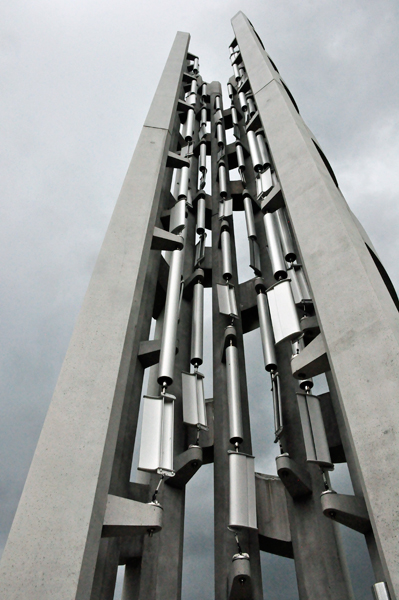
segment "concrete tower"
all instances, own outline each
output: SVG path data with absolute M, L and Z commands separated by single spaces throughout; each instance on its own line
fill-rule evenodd
M 204 82 L 199 72 L 199 58 L 189 50 L 189 34 L 177 34 L 131 162 L 74 331 L 0 566 L 0 596 L 8 600 L 109 600 L 113 598 L 118 565 L 125 565 L 123 600 L 179 600 L 181 589 L 186 485 L 204 463 L 214 463 L 215 547 L 215 599 L 220 600 L 261 600 L 268 586 L 261 580 L 260 551 L 294 559 L 300 600 L 345 600 L 353 598 L 337 522 L 364 534 L 375 573 L 374 597 L 378 600 L 399 599 L 399 513 L 398 508 L 399 444 L 397 391 L 399 387 L 399 328 L 397 296 L 371 242 L 343 198 L 331 166 L 301 116 L 289 90 L 249 20 L 240 12 L 232 20 L 235 36 L 229 52 L 233 73 L 224 99 L 220 82 Z M 272 384 L 277 475 L 255 473 L 248 403 L 265 399 L 248 397 L 242 336 L 258 328 L 263 350 L 265 385 Z M 213 369 L 213 399 L 205 399 L 201 366 L 203 362 L 204 290 L 212 287 Z M 245 211 L 248 241 L 247 261 L 255 275 L 250 281 L 238 282 L 233 212 Z M 329 473 L 337 462 L 347 462 L 355 495 L 336 494 L 331 488 Z M 140 405 L 142 415 L 138 472 L 131 482 L 131 472 Z M 317 396 L 312 394 L 313 378 L 325 372 L 330 392 Z M 142 391 L 145 369 L 149 369 L 148 387 Z M 232 129 L 234 142 L 226 144 L 227 129 Z M 151 320 L 156 319 L 155 333 L 150 336 Z

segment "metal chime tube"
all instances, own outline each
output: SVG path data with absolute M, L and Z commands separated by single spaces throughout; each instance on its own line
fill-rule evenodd
M 216 132 L 218 144 L 219 146 L 223 146 L 224 144 L 224 135 L 223 126 L 221 122 L 219 122 L 216 127 Z
M 254 101 L 252 97 L 248 97 L 247 101 L 248 105 L 248 108 L 250 117 L 252 117 L 256 112 L 256 107 Z
M 202 173 L 207 172 L 206 163 L 207 149 L 206 142 L 202 142 L 200 145 L 199 167 L 199 168 Z
M 266 213 L 264 216 L 264 223 L 268 246 L 269 254 L 272 266 L 273 273 L 276 280 L 285 279 L 287 276 L 286 267 L 283 256 L 279 237 L 273 213 Z
M 201 89 L 201 100 L 204 104 L 206 102 L 207 90 L 207 84 L 208 83 L 204 82 Z
M 270 372 L 277 370 L 277 362 L 276 358 L 274 337 L 269 310 L 267 298 L 263 290 L 258 289 L 257 300 L 257 304 L 258 310 L 260 331 L 265 369 Z
M 189 109 L 187 114 L 186 129 L 185 137 L 185 141 L 190 142 L 192 141 L 194 128 L 195 115 L 195 111 L 193 109 Z
M 263 168 L 268 168 L 271 164 L 271 162 L 263 134 L 262 132 L 256 134 L 256 138 L 258 145 L 261 157 L 262 163 Z
M 197 58 L 194 59 L 193 72 L 194 74 L 198 74 L 199 72 L 199 59 Z
M 190 170 L 189 167 L 182 167 L 180 170 L 180 175 L 179 190 L 178 199 L 187 199 L 188 195 L 188 191 L 189 179 Z
M 280 235 L 281 243 L 284 255 L 285 260 L 288 262 L 292 262 L 296 260 L 296 253 L 294 249 L 293 242 L 287 221 L 285 209 L 281 208 L 275 212 L 277 223 Z
M 243 440 L 243 429 L 241 407 L 241 398 L 239 374 L 238 353 L 237 348 L 231 343 L 226 349 L 227 388 L 229 411 L 230 437 L 230 442 L 233 444 L 237 443 L 240 444 Z
M 227 179 L 226 168 L 224 164 L 220 162 L 218 171 L 219 179 L 219 189 L 220 195 L 223 199 L 227 197 Z
M 197 201 L 197 217 L 196 232 L 200 235 L 204 234 L 205 230 L 205 219 L 206 201 L 204 196 L 200 196 Z
M 236 151 L 238 167 L 239 170 L 245 171 L 245 165 L 244 154 L 242 146 L 240 143 L 236 143 Z
M 233 86 L 229 83 L 227 85 L 228 94 L 230 99 L 232 99 L 234 95 L 234 90 Z
M 203 363 L 203 313 L 204 293 L 204 289 L 202 281 L 198 280 L 193 289 L 193 301 L 192 324 L 191 351 L 191 364 L 198 366 Z
M 237 82 L 240 80 L 240 76 L 237 64 L 233 64 L 233 70 L 234 76 Z
M 248 238 L 256 239 L 256 233 L 254 217 L 251 197 L 249 195 L 245 195 L 243 199 L 245 215 L 247 231 Z
M 223 278 L 227 280 L 231 279 L 233 270 L 232 268 L 231 249 L 231 243 L 229 227 L 227 222 L 222 222 L 221 231 L 221 242 L 223 270 Z
M 231 113 L 233 125 L 238 125 L 238 117 L 236 108 L 233 105 L 231 108 Z
M 262 170 L 262 161 L 257 140 L 256 137 L 255 132 L 251 131 L 247 131 L 247 136 L 249 147 L 249 149 L 253 165 L 254 171 L 258 172 Z
M 165 313 L 160 356 L 158 376 L 158 383 L 162 385 L 170 385 L 173 381 L 173 376 L 176 348 L 176 336 L 178 324 L 180 301 L 181 278 L 184 255 L 184 250 L 173 250 L 169 270 L 169 276 L 165 307 Z
M 239 97 L 239 101 L 241 108 L 244 113 L 247 112 L 248 109 L 246 97 L 244 93 L 245 92 L 239 92 L 238 97 Z

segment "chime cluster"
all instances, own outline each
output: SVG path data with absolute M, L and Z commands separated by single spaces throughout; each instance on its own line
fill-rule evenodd
M 284 455 L 281 438 L 284 427 L 282 412 L 279 375 L 275 346 L 286 340 L 291 340 L 293 355 L 299 354 L 304 347 L 302 320 L 307 318 L 307 311 L 312 305 L 311 295 L 295 244 L 276 172 L 238 45 L 234 41 L 230 49 L 230 58 L 234 74 L 227 87 L 231 105 L 227 111 L 223 110 L 221 94 L 208 95 L 208 85 L 200 78 L 198 58 L 192 55 L 189 64 L 190 77 L 184 99 L 180 102 L 184 115 L 180 130 L 180 156 L 185 159 L 185 165 L 175 168 L 171 191 L 175 201 L 170 213 L 169 232 L 181 237 L 181 247 L 164 253 L 169 269 L 157 379 L 160 391 L 158 396 L 144 395 L 144 401 L 139 464 L 139 470 L 160 474 L 161 478 L 174 476 L 173 459 L 174 396 L 167 390 L 174 382 L 177 329 L 184 288 L 183 269 L 188 211 L 196 211 L 196 239 L 193 268 L 190 372 L 181 372 L 182 382 L 183 422 L 198 431 L 195 445 L 199 445 L 200 431 L 208 428 L 203 382 L 205 376 L 197 370 L 203 362 L 204 271 L 200 268 L 205 255 L 207 195 L 205 189 L 209 169 L 207 161 L 210 151 L 209 136 L 217 139 L 217 155 L 216 159 L 220 233 L 219 239 L 211 241 L 221 249 L 223 283 L 216 284 L 220 314 L 227 316 L 229 321 L 224 333 L 224 355 L 229 415 L 229 492 L 229 527 L 235 534 L 243 528 L 257 529 L 254 457 L 239 450 L 244 438 L 241 403 L 239 354 L 234 323 L 239 317 L 235 287 L 233 283 L 232 236 L 233 200 L 228 197 L 229 168 L 228 153 L 232 151 L 226 144 L 225 122 L 227 113 L 234 136 L 233 151 L 242 187 L 241 198 L 244 211 L 249 248 L 249 265 L 253 270 L 259 326 L 265 370 L 270 373 L 274 413 L 275 439 Z M 298 383 L 303 392 L 296 394 L 308 461 L 319 464 L 323 471 L 333 469 L 318 398 L 310 393 L 313 383 L 311 378 L 305 378 Z M 262 277 L 261 258 L 254 209 L 261 212 L 274 284 L 267 287 Z M 235 558 L 250 559 L 240 548 Z

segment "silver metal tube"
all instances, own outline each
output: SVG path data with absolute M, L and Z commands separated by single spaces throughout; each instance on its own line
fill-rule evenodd
M 195 106 L 197 101 L 197 97 L 196 93 L 190 93 L 186 99 L 186 102 L 192 106 L 194 107 Z
M 270 259 L 274 276 L 276 280 L 284 279 L 287 277 L 286 266 L 284 260 L 279 237 L 274 217 L 274 213 L 266 213 L 264 216 L 264 223 L 266 234 Z
M 184 250 L 174 250 L 171 257 L 165 307 L 164 325 L 163 330 L 161 346 L 158 376 L 158 383 L 161 385 L 165 384 L 170 385 L 173 381 L 176 345 L 176 337 L 179 315 L 180 294 L 182 269 L 184 256 Z
M 195 79 L 196 80 L 192 80 L 191 85 L 191 87 L 190 92 L 193 93 L 197 93 L 197 80 Z
M 232 269 L 231 250 L 231 245 L 230 232 L 225 229 L 221 234 L 222 263 L 223 271 L 223 278 L 227 280 L 231 279 L 233 271 Z
M 248 108 L 245 94 L 243 93 L 245 92 L 239 92 L 238 97 L 239 97 L 239 101 L 241 108 L 244 111 L 242 112 L 246 112 Z
M 247 100 L 248 108 L 250 116 L 251 118 L 256 112 L 256 107 L 253 98 L 249 97 Z
M 196 74 L 200 73 L 199 72 L 199 59 L 197 58 L 194 59 L 193 72 Z
M 204 103 L 207 95 L 207 83 L 203 83 L 201 90 L 201 98 Z
M 203 172 L 207 170 L 206 165 L 207 147 L 206 142 L 202 142 L 200 145 L 200 149 L 199 166 L 200 171 Z
M 193 291 L 192 320 L 191 351 L 191 364 L 199 366 L 203 363 L 203 308 L 204 288 L 202 282 L 198 281 L 194 286 Z
M 216 127 L 217 141 L 219 146 L 224 146 L 224 134 L 223 127 L 222 123 L 219 122 Z
M 186 141 L 192 141 L 193 133 L 194 130 L 195 112 L 193 109 L 188 110 L 186 125 L 185 138 Z
M 219 179 L 219 188 L 220 194 L 223 198 L 227 197 L 227 179 L 226 168 L 224 164 L 220 164 L 219 167 L 218 171 Z
M 206 125 L 207 123 L 207 110 L 206 108 L 202 108 L 201 110 L 200 117 L 200 125 Z
M 236 143 L 236 151 L 238 167 L 240 169 L 243 171 L 245 170 L 245 163 L 243 149 L 241 145 L 242 144 Z
M 189 167 L 182 167 L 180 171 L 180 176 L 179 189 L 178 198 L 179 200 L 183 198 L 186 199 L 188 195 L 189 174 L 190 170 Z
M 231 112 L 233 125 L 238 125 L 238 117 L 236 108 L 232 106 L 231 108 Z
M 176 202 L 171 211 L 170 217 L 169 230 L 171 233 L 178 234 L 185 228 L 186 222 L 186 199 L 181 199 Z
M 239 67 L 239 73 L 241 78 L 243 78 L 245 76 L 246 72 L 244 67 Z
M 233 86 L 229 83 L 227 85 L 228 94 L 230 99 L 232 99 L 234 95 L 234 90 Z
M 238 356 L 238 352 L 236 347 L 232 345 L 226 347 L 227 390 L 229 411 L 230 441 L 233 444 L 237 442 L 240 443 L 243 441 L 243 431 L 241 405 L 241 398 L 239 372 Z
M 233 70 L 234 76 L 237 82 L 238 80 L 239 82 L 240 76 L 237 64 L 233 64 Z
M 271 162 L 269 154 L 267 148 L 266 144 L 265 139 L 262 133 L 258 133 L 257 135 L 256 133 L 256 140 L 257 140 L 260 153 L 263 167 L 264 168 L 271 165 Z
M 244 206 L 245 216 L 247 229 L 247 233 L 248 237 L 256 239 L 256 232 L 253 212 L 252 201 L 249 196 L 245 196 L 243 200 Z
M 261 291 L 261 292 L 257 294 L 257 303 L 259 319 L 260 332 L 265 368 L 268 372 L 277 370 L 277 362 L 276 358 L 274 337 L 266 294 Z
M 293 242 L 289 228 L 284 208 L 276 210 L 275 213 L 278 227 L 280 235 L 281 243 L 285 260 L 288 262 L 292 262 L 296 260 L 296 253 L 294 249 Z
M 256 137 L 255 132 L 251 131 L 247 131 L 247 136 L 251 158 L 252 159 L 253 167 L 256 172 L 260 171 L 262 168 L 262 161 L 257 141 Z
M 198 235 L 202 235 L 205 231 L 205 198 L 202 196 L 200 196 L 197 201 L 197 231 Z
M 220 96 L 216 96 L 215 99 L 215 110 L 220 110 L 222 109 L 221 98 Z

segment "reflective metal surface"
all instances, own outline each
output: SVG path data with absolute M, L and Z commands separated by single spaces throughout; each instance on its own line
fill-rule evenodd
M 306 301 L 311 300 L 311 296 L 302 267 L 301 265 L 296 264 L 292 264 L 291 268 L 287 272 L 287 273 L 291 280 L 293 296 L 296 304 L 300 304 Z
M 261 271 L 260 252 L 258 244 L 256 238 L 250 238 L 248 239 L 250 251 L 250 261 L 249 265 L 254 271 L 257 276 L 261 276 Z
M 189 167 L 182 167 L 180 170 L 180 177 L 179 188 L 178 199 L 182 199 L 182 198 L 186 199 L 188 195 L 189 172 Z
M 256 233 L 254 217 L 252 203 L 252 201 L 249 195 L 245 195 L 243 199 L 247 231 L 248 237 L 256 239 Z
M 318 397 L 310 394 L 297 394 L 297 398 L 306 452 L 307 461 L 318 464 L 323 467 L 331 471 L 334 467 L 330 455 L 325 429 Z
M 272 176 L 272 173 L 270 167 L 260 174 L 260 178 L 262 190 L 263 195 L 267 195 L 273 188 L 275 184 L 274 184 Z
M 207 170 L 206 167 L 206 161 L 207 151 L 206 142 L 204 142 L 200 144 L 200 150 L 199 165 L 199 169 L 203 172 Z
M 372 586 L 372 589 L 374 600 L 390 600 L 390 596 L 388 588 L 386 583 L 384 582 L 378 582 Z
M 277 362 L 275 352 L 275 345 L 273 331 L 266 294 L 261 291 L 257 294 L 257 303 L 259 319 L 259 323 L 262 346 L 265 369 L 268 371 L 272 371 L 277 369 Z
M 169 231 L 175 234 L 179 233 L 185 228 L 186 220 L 186 203 L 185 199 L 177 201 L 171 211 Z
M 260 171 L 262 167 L 262 161 L 257 141 L 256 137 L 255 132 L 251 131 L 247 131 L 247 138 L 249 146 L 249 149 L 253 165 L 254 171 Z
M 235 295 L 234 286 L 229 284 L 224 285 L 222 284 L 217 284 L 218 303 L 219 307 L 219 312 L 230 317 L 238 318 L 238 313 L 236 300 Z
M 165 383 L 168 385 L 173 382 L 173 376 L 175 360 L 176 344 L 176 337 L 180 304 L 181 278 L 184 254 L 184 250 L 173 250 L 170 264 L 169 275 L 165 307 L 165 313 L 158 374 L 158 382 L 161 384 Z
M 233 271 L 232 267 L 231 252 L 231 246 L 230 233 L 228 229 L 224 229 L 221 233 L 221 238 L 222 260 L 223 278 L 227 280 L 231 279 Z
M 203 383 L 204 376 L 200 373 L 192 373 L 182 372 L 182 389 L 183 411 L 183 422 L 190 425 L 199 427 L 202 429 L 208 429 L 204 394 Z
M 252 97 L 249 97 L 247 100 L 249 114 L 251 118 L 255 113 L 256 111 L 256 107 L 254 101 Z
M 248 108 L 245 94 L 243 92 L 239 92 L 239 94 L 238 94 L 240 106 L 243 112 L 246 112 Z
M 205 218 L 206 202 L 205 197 L 201 196 L 200 196 L 197 201 L 197 215 L 196 232 L 201 235 L 205 232 Z
M 238 352 L 236 347 L 230 344 L 226 349 L 226 364 L 227 386 L 227 391 L 229 411 L 229 420 L 230 442 L 234 444 L 236 442 L 241 443 L 243 439 L 242 412 L 241 409 L 241 396 L 238 359 Z
M 238 168 L 242 170 L 245 170 L 245 163 L 243 149 L 241 145 L 242 144 L 237 143 L 236 146 L 236 152 L 237 158 Z
M 277 224 L 279 230 L 281 243 L 285 260 L 288 262 L 293 262 L 296 258 L 296 253 L 294 247 L 292 238 L 289 229 L 286 213 L 284 208 L 280 208 L 275 212 Z
M 151 472 L 163 472 L 168 475 L 173 475 L 173 425 L 174 397 L 169 394 L 157 397 L 149 396 L 143 396 L 143 414 L 140 450 L 138 469 Z
M 191 350 L 191 364 L 199 366 L 203 361 L 203 305 L 204 291 L 203 284 L 199 281 L 193 286 L 192 323 Z
M 286 267 L 282 252 L 279 236 L 275 220 L 274 213 L 265 213 L 263 220 L 265 228 L 269 255 L 271 262 L 273 274 L 276 280 L 282 279 L 287 277 Z
M 185 133 L 185 140 L 188 141 L 192 141 L 193 135 L 195 118 L 195 114 L 194 110 L 190 109 L 187 114 L 186 128 Z
M 266 146 L 265 139 L 262 133 L 257 133 L 256 137 L 258 144 L 262 162 L 263 168 L 265 168 L 271 165 L 271 162 L 269 154 Z
M 227 197 L 227 181 L 226 168 L 224 164 L 220 164 L 219 167 L 218 171 L 219 179 L 219 187 L 220 195 L 223 197 Z
M 277 283 L 267 290 L 267 295 L 275 342 L 277 344 L 286 339 L 294 340 L 302 334 L 297 311 L 291 291 L 290 280 L 286 279 Z
M 256 497 L 254 463 L 254 457 L 238 452 L 229 452 L 229 473 L 230 477 L 229 494 L 230 501 L 229 506 L 229 526 L 233 529 L 249 528 L 250 529 L 257 529 L 256 508 Z

